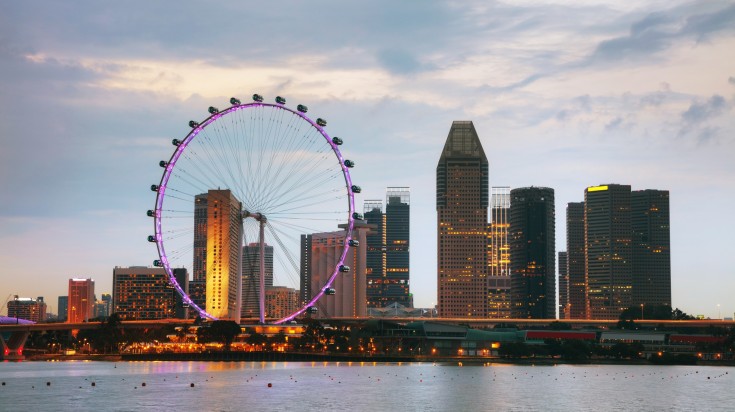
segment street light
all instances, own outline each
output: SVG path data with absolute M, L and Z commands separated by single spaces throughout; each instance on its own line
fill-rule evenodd
M 641 308 L 641 320 L 644 320 L 644 304 L 642 303 L 640 304 Z

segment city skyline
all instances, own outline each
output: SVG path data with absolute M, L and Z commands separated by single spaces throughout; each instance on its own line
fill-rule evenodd
M 556 190 L 556 251 L 567 245 L 563 222 L 567 203 L 583 201 L 586 187 L 610 183 L 670 191 L 672 305 L 692 314 L 733 316 L 735 280 L 725 259 L 731 249 L 727 235 L 735 229 L 727 206 L 735 200 L 735 169 L 730 158 L 734 152 L 735 60 L 735 6 L 732 2 L 657 2 L 640 5 L 601 1 L 573 7 L 561 2 L 503 4 L 468 3 L 465 7 L 442 3 L 415 5 L 390 3 L 306 5 L 250 7 L 229 2 L 207 10 L 190 1 L 162 11 L 163 5 L 95 5 L 73 8 L 51 2 L 11 4 L 0 19 L 0 107 L 2 115 L 0 165 L 0 252 L 2 295 L 45 296 L 50 312 L 58 313 L 55 297 L 65 295 L 68 278 L 94 278 L 98 292 L 112 292 L 111 267 L 151 264 L 156 248 L 144 240 L 153 230 L 145 212 L 155 200 L 147 188 L 161 177 L 157 162 L 170 155 L 170 140 L 185 136 L 188 121 L 204 119 L 208 105 L 223 106 L 231 95 L 245 99 L 256 91 L 272 102 L 277 94 L 310 107 L 309 114 L 329 119 L 328 134 L 345 139 L 344 152 L 357 162 L 352 177 L 364 190 L 355 202 L 382 197 L 386 185 L 411 186 L 411 288 L 417 308 L 436 304 L 436 227 L 434 180 L 436 161 L 452 120 L 472 120 L 490 163 L 490 186 L 545 186 Z M 220 30 L 212 31 L 194 22 L 219 22 Z M 293 21 L 273 31 L 273 21 Z M 275 283 L 298 287 L 276 277 Z

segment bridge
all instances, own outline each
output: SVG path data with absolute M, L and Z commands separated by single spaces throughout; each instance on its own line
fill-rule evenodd
M 415 322 L 434 322 L 446 324 L 463 325 L 475 328 L 490 328 L 508 326 L 531 329 L 548 327 L 553 324 L 558 322 L 570 325 L 572 329 L 592 328 L 599 329 L 610 329 L 618 324 L 618 320 L 552 319 L 502 319 L 415 317 L 397 318 L 354 318 L 346 317 L 341 318 L 318 319 L 319 321 L 349 325 L 361 325 L 370 320 L 379 320 L 404 324 Z M 100 328 L 103 322 L 63 323 L 33 323 L 29 321 L 14 318 L 0 317 L 0 360 L 23 359 L 23 350 L 26 341 L 31 332 L 55 331 L 69 331 Z M 709 319 L 685 320 L 634 320 L 635 324 L 645 328 L 652 329 L 661 327 L 668 328 L 674 328 L 735 327 L 735 321 L 731 320 Z M 153 329 L 173 325 L 177 326 L 194 324 L 194 319 L 161 319 L 159 320 L 132 320 L 122 321 L 120 327 L 124 329 L 133 328 Z M 253 326 L 258 325 L 259 319 L 242 319 L 241 326 Z M 266 323 L 271 322 L 278 319 L 266 319 Z

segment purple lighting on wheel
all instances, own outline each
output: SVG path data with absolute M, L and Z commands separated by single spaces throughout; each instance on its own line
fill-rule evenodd
M 194 303 L 190 297 L 182 288 L 176 280 L 164 244 L 163 227 L 162 229 L 163 206 L 169 181 L 175 169 L 177 163 L 191 142 L 207 127 L 225 115 L 236 111 L 261 107 L 267 107 L 286 111 L 296 115 L 307 122 L 322 135 L 333 151 L 338 161 L 345 180 L 348 196 L 348 220 L 342 253 L 331 275 L 315 296 L 301 308 L 295 312 L 273 323 L 278 324 L 289 321 L 304 313 L 309 307 L 314 306 L 317 302 L 333 284 L 337 276 L 342 273 L 338 270 L 344 263 L 350 248 L 349 242 L 352 238 L 354 223 L 355 201 L 349 169 L 345 164 L 345 160 L 338 147 L 332 140 L 321 125 L 307 117 L 303 112 L 294 110 L 279 104 L 271 104 L 258 101 L 242 104 L 238 101 L 234 105 L 224 110 L 212 113 L 208 118 L 194 126 L 184 139 L 178 143 L 166 166 L 157 191 L 154 218 L 155 239 L 161 263 L 166 273 L 170 283 L 188 306 L 196 311 L 201 317 L 216 320 L 216 318 Z M 174 186 L 173 192 L 178 192 L 178 187 Z

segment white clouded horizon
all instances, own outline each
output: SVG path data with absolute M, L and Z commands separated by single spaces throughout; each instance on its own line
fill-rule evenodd
M 97 281 L 97 295 L 111 291 L 112 266 L 149 264 L 156 252 L 144 241 L 150 228 L 144 214 L 154 201 L 146 187 L 161 178 L 157 161 L 170 155 L 170 139 L 185 136 L 188 120 L 205 118 L 206 106 L 224 107 L 229 96 L 284 95 L 292 106 L 303 102 L 315 115 L 329 119 L 329 134 L 345 136 L 344 152 L 358 163 L 352 175 L 364 189 L 362 199 L 383 198 L 386 185 L 412 187 L 412 289 L 418 306 L 429 306 L 436 298 L 434 175 L 437 161 L 452 120 L 473 120 L 489 158 L 491 186 L 550 186 L 556 190 L 557 250 L 565 250 L 565 204 L 582 199 L 585 186 L 611 182 L 671 190 L 672 226 L 673 304 L 686 311 L 716 316 L 713 302 L 722 304 L 723 313 L 734 312 L 735 276 L 721 257 L 729 253 L 727 234 L 735 230 L 727 206 L 735 201 L 735 115 L 735 3 L 682 1 L 628 4 L 617 2 L 491 2 L 408 4 L 383 1 L 351 5 L 328 1 L 284 4 L 220 2 L 216 8 L 204 2 L 187 1 L 176 4 L 101 4 L 91 1 L 74 5 L 45 1 L 32 4 L 12 3 L 0 17 L 0 186 L 0 246 L 3 250 L 0 295 L 46 296 L 49 302 L 66 293 L 66 278 L 91 274 Z

